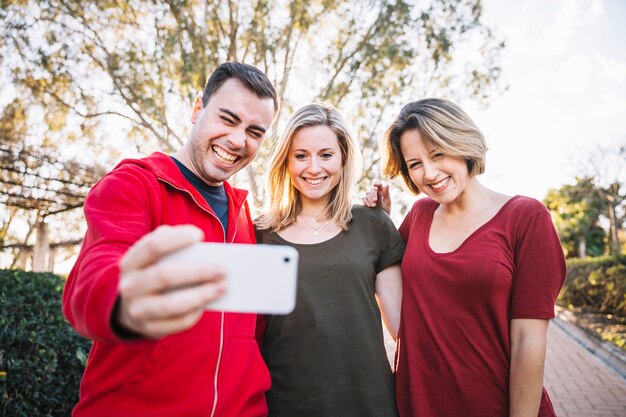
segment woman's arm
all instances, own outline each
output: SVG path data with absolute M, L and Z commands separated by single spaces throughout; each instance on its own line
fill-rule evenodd
M 542 392 L 546 346 L 546 337 L 549 321 L 541 319 L 512 319 L 511 324 L 510 336 L 511 342 L 511 354 L 509 390 L 510 402 L 509 417 L 537 417 L 539 410 Z
M 377 274 L 375 286 L 377 299 L 385 326 L 395 341 L 397 336 L 400 320 L 400 315 L 402 291 L 401 272 L 400 263 L 389 266 Z

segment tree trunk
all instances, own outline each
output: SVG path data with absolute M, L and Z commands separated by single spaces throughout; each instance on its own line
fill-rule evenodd
M 20 249 L 18 250 L 10 269 L 19 269 L 26 270 L 26 268 L 27 262 L 30 257 L 31 252 L 29 249 L 23 248 L 25 249 Z
M 616 215 L 615 208 L 613 201 L 608 201 L 608 205 L 610 225 L 609 231 L 610 241 L 611 255 L 618 255 L 621 253 L 621 249 L 620 244 L 618 232 Z
M 50 249 L 48 258 L 46 271 L 49 272 L 53 273 L 54 271 L 55 261 L 57 249 L 58 248 L 52 247 Z
M 32 270 L 35 272 L 44 272 L 46 269 L 46 261 L 48 257 L 50 249 L 49 245 L 48 226 L 43 220 L 37 226 L 37 232 L 36 241 L 33 253 L 33 259 Z
M 585 258 L 586 256 L 586 238 L 583 234 L 582 236 L 581 234 L 578 247 L 578 257 L 581 258 Z

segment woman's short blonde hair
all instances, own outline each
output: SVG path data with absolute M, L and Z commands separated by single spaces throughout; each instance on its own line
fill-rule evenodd
M 318 126 L 327 126 L 336 134 L 342 158 L 342 170 L 339 182 L 331 192 L 329 201 L 321 216 L 324 219 L 331 219 L 344 230 L 348 229 L 348 224 L 352 217 L 351 210 L 351 190 L 361 170 L 361 160 L 354 141 L 340 112 L 330 104 L 322 103 L 314 103 L 302 107 L 291 116 L 282 134 L 275 145 L 271 159 L 268 176 L 268 196 L 263 213 L 256 222 L 257 226 L 261 229 L 270 229 L 274 231 L 280 231 L 295 222 L 298 215 L 302 211 L 300 194 L 293 184 L 288 173 L 289 150 L 296 134 L 304 128 Z
M 412 181 L 401 150 L 400 141 L 402 136 L 406 131 L 417 130 L 425 141 L 429 142 L 446 155 L 460 157 L 465 159 L 470 177 L 481 174 L 485 171 L 485 159 L 487 148 L 483 135 L 471 118 L 457 105 L 449 100 L 437 98 L 429 98 L 409 103 L 404 106 L 384 135 L 384 165 L 383 174 L 394 179 L 399 173 L 409 189 L 415 194 L 419 194 L 419 190 Z

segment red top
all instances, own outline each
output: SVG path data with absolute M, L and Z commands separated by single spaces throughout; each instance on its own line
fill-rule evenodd
M 403 285 L 402 314 L 399 332 L 396 392 L 400 416 L 438 417 L 507 417 L 509 412 L 510 323 L 512 318 L 550 319 L 554 317 L 554 303 L 565 278 L 566 270 L 562 249 L 547 209 L 535 199 L 517 196 L 510 199 L 495 216 L 469 236 L 457 249 L 448 253 L 436 253 L 430 248 L 428 238 L 434 212 L 439 204 L 428 197 L 417 201 L 400 227 L 400 233 L 408 244 L 402 265 Z M 539 417 L 551 417 L 555 414 L 544 389 Z
M 255 338 L 256 315 L 213 312 L 207 311 L 192 329 L 157 340 L 123 341 L 112 331 L 110 317 L 118 295 L 119 270 L 118 263 L 121 257 L 135 241 L 160 225 L 193 224 L 202 229 L 208 242 L 254 243 L 254 231 L 245 203 L 247 192 L 224 185 L 229 203 L 228 236 L 224 236 L 224 230 L 216 215 L 196 189 L 188 182 L 170 157 L 159 152 L 147 158 L 122 161 L 115 169 L 100 180 L 89 193 L 84 208 L 88 228 L 79 257 L 67 280 L 63 297 L 63 312 L 78 332 L 94 341 L 81 384 L 79 402 L 73 412 L 73 417 L 96 416 L 150 416 L 263 417 L 268 414 L 264 395 L 270 386 L 270 375 L 262 359 Z

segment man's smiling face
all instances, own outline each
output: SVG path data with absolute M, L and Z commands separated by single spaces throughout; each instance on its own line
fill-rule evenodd
M 209 185 L 219 185 L 251 162 L 256 155 L 272 122 L 275 112 L 273 100 L 269 98 L 260 98 L 237 79 L 230 78 L 210 97 L 206 106 L 202 107 L 201 97 L 196 98 L 191 119 L 193 126 L 188 140 L 179 155 L 182 162 Z

